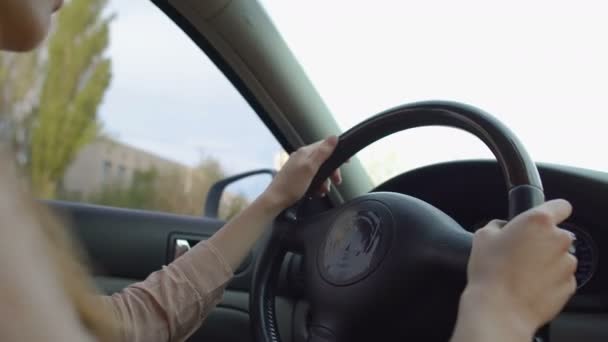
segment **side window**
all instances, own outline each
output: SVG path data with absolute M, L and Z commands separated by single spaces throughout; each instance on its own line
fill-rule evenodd
M 15 145 L 23 166 L 32 181 L 32 187 L 40 198 L 83 202 L 111 206 L 201 216 L 208 191 L 214 183 L 228 176 L 256 169 L 278 167 L 275 162 L 284 152 L 273 136 L 234 87 L 194 43 L 153 5 L 145 2 L 113 1 L 105 8 L 94 14 L 95 20 L 88 22 L 73 20 L 78 11 L 91 10 L 72 1 L 56 16 L 54 28 L 45 46 L 35 53 L 24 55 L 0 54 L 0 71 L 3 111 L 12 113 L 11 123 L 15 128 Z M 270 177 L 258 177 L 228 187 L 222 198 L 223 206 L 219 214 L 225 218 L 237 213 L 268 184 Z

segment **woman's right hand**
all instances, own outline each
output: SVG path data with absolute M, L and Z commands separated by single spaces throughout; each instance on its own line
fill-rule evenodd
M 452 341 L 474 341 L 491 339 L 495 341 L 531 341 L 534 333 L 538 328 L 556 316 L 576 290 L 576 282 L 574 274 L 577 266 L 577 259 L 568 252 L 574 238 L 572 234 L 556 226 L 569 217 L 572 211 L 571 205 L 566 200 L 552 200 L 521 214 L 506 224 L 500 221 L 493 221 L 475 233 L 468 269 L 468 284 L 462 296 L 457 327 Z

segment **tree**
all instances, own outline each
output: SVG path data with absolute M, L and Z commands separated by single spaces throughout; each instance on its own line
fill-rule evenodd
M 157 197 L 154 209 L 177 214 L 200 216 L 206 201 L 208 192 L 214 183 L 226 177 L 226 174 L 218 161 L 211 158 L 207 158 L 202 160 L 197 166 L 191 169 L 176 170 L 159 176 L 156 185 L 156 191 Z M 229 208 L 220 212 L 220 214 L 226 213 L 223 217 L 232 216 L 240 204 L 234 195 L 232 196 L 223 196 L 220 209 L 225 209 L 227 205 Z M 243 197 L 243 202 L 247 202 Z
M 22 150 L 26 145 L 27 129 L 29 116 L 36 101 L 37 96 L 40 90 L 41 80 L 39 76 L 42 65 L 41 52 L 37 51 L 26 53 L 18 53 L 0 52 L 0 128 L 6 129 L 4 133 L 9 135 L 5 137 L 15 142 L 16 151 L 20 157 L 24 156 L 26 151 Z
M 156 185 L 159 175 L 156 169 L 151 169 L 144 171 L 136 171 L 133 175 L 130 183 L 126 186 L 119 183 L 112 184 L 101 189 L 99 193 L 95 193 L 86 200 L 87 202 L 102 205 L 119 207 L 136 209 L 157 210 L 161 210 L 157 206 L 157 199 L 160 195 L 157 190 Z M 71 198 L 69 195 L 62 199 L 71 200 L 75 200 L 80 201 L 80 198 Z
M 240 194 L 235 195 L 230 193 L 225 193 L 222 199 L 219 212 L 219 218 L 224 220 L 228 220 L 233 217 L 239 213 L 249 205 L 249 201 L 247 199 L 244 195 Z
M 109 38 L 109 25 L 111 18 L 103 18 L 102 13 L 107 0 L 70 0 L 58 15 L 56 25 L 48 42 L 48 57 L 45 76 L 40 93 L 39 102 L 34 110 L 31 130 L 29 168 L 33 187 L 38 196 L 45 198 L 53 198 L 56 193 L 57 184 L 81 147 L 90 142 L 99 132 L 99 125 L 97 119 L 97 110 L 111 79 L 111 64 L 109 59 L 103 55 L 107 47 Z
M 21 115 L 19 109 L 36 88 L 37 76 L 40 65 L 40 54 L 37 50 L 33 52 L 17 54 L 4 52 L 0 53 L 0 114 L 3 118 L 9 116 L 13 117 Z
M 224 178 L 225 173 L 218 162 L 213 159 L 205 159 L 196 168 L 178 168 L 161 173 L 155 169 L 135 172 L 129 184 L 124 184 L 119 182 L 106 186 L 98 192 L 84 199 L 87 202 L 102 205 L 135 209 L 151 210 L 183 215 L 201 216 L 209 189 L 214 183 Z M 237 214 L 249 203 L 243 195 L 224 193 L 220 207 L 220 218 L 228 219 Z M 83 200 L 71 194 L 59 194 L 62 200 Z

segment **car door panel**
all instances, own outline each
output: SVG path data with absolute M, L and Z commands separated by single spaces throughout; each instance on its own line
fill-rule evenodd
M 108 277 L 132 280 L 140 280 L 172 261 L 172 239 L 179 237 L 186 237 L 190 240 L 205 240 L 222 226 L 223 222 L 219 220 L 146 211 L 115 208 L 69 202 L 49 201 L 48 204 L 74 227 L 74 233 L 85 247 L 95 273 L 104 275 L 106 282 Z M 252 259 L 251 255 L 246 261 L 248 267 L 239 267 L 228 289 L 248 291 L 253 270 L 249 265 Z
M 172 242 L 176 238 L 185 238 L 190 241 L 201 241 L 209 237 L 223 225 L 222 221 L 213 219 L 183 216 L 154 212 L 123 209 L 59 201 L 45 201 L 53 210 L 65 219 L 72 228 L 75 235 L 83 245 L 92 265 L 94 280 L 100 292 L 109 295 L 118 292 L 131 284 L 142 280 L 171 261 L 173 253 Z M 189 341 L 210 341 L 217 342 L 250 341 L 251 337 L 249 326 L 249 290 L 253 269 L 253 259 L 258 246 L 236 273 L 234 278 L 228 285 L 222 302 L 210 314 L 200 330 L 194 334 Z M 294 304 L 285 298 L 277 298 L 277 308 L 279 315 L 279 324 L 285 341 L 291 341 L 290 327 Z

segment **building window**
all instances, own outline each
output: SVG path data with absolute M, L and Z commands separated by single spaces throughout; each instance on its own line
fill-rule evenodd
M 102 174 L 103 182 L 106 183 L 110 182 L 111 179 L 112 165 L 111 161 L 105 160 L 103 161 L 102 170 Z
M 118 181 L 121 182 L 125 182 L 126 180 L 126 170 L 125 166 L 121 165 L 119 167 L 118 165 L 117 175 Z

